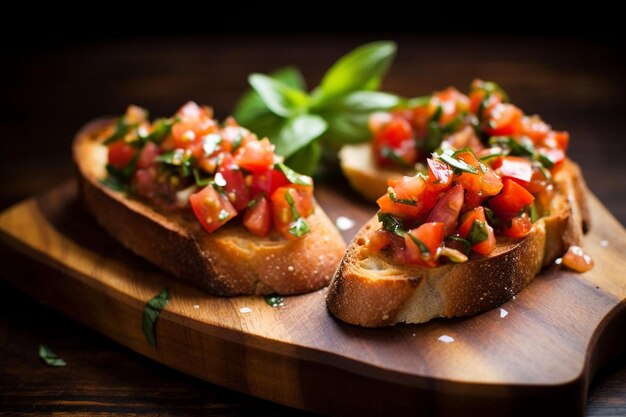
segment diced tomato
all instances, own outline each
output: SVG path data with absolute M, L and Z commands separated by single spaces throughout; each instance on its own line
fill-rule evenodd
M 286 186 L 290 184 L 289 180 L 286 177 L 280 170 L 274 169 L 252 174 L 250 187 L 252 197 L 256 196 L 261 192 L 265 193 L 267 196 L 271 196 L 277 188 Z
M 555 149 L 539 148 L 537 151 L 541 154 L 546 157 L 555 165 L 556 165 L 564 161 L 565 157 L 563 150 L 559 149 Z
M 465 191 L 464 200 L 463 206 L 461 210 L 464 213 L 469 211 L 481 205 L 482 201 L 487 197 L 483 197 L 481 194 L 471 191 Z
M 488 122 L 484 128 L 486 133 L 493 136 L 502 136 L 518 134 L 521 130 L 521 119 L 523 114 L 520 109 L 513 105 L 509 104 L 499 103 L 492 107 L 488 112 Z
M 559 149 L 560 149 L 564 152 L 566 151 L 569 143 L 569 133 L 564 131 L 556 131 L 552 133 L 555 141 L 558 148 Z
M 460 185 L 456 185 L 445 193 L 439 200 L 434 207 L 427 218 L 427 222 L 441 222 L 444 226 L 445 234 L 448 235 L 454 232 L 461 208 L 463 206 L 464 198 L 464 194 L 463 189 Z
M 217 229 L 237 215 L 237 212 L 226 196 L 216 191 L 211 184 L 200 191 L 191 195 L 189 199 L 193 211 L 201 225 L 210 233 Z
M 430 120 L 429 110 L 429 106 L 417 106 L 412 111 L 411 124 L 413 128 L 415 136 L 419 138 L 426 138 L 428 131 L 428 124 Z
M 240 167 L 252 172 L 257 173 L 264 172 L 272 168 L 274 161 L 274 148 L 267 138 L 260 140 L 250 140 L 245 142 L 235 153 L 235 160 Z
M 584 272 L 588 271 L 593 268 L 594 263 L 592 259 L 589 255 L 585 253 L 581 247 L 575 245 L 568 247 L 568 250 L 562 259 L 564 265 L 573 270 L 577 272 Z
M 492 227 L 487 224 L 487 239 L 483 241 L 472 246 L 472 250 L 478 253 L 483 255 L 487 255 L 495 249 L 496 243 L 495 235 Z
M 306 194 L 301 194 L 295 187 L 278 187 L 271 196 L 272 208 L 274 224 L 279 233 L 286 238 L 292 240 L 298 238 L 288 232 L 294 219 L 292 209 L 286 197 L 286 193 L 290 194 L 293 200 L 297 212 L 300 217 L 306 218 L 312 209 L 312 199 L 306 200 Z
M 393 214 L 399 217 L 405 218 L 418 216 L 422 207 L 422 200 L 420 197 L 426 187 L 426 182 L 421 176 L 417 175 L 412 177 L 405 176 L 398 180 L 389 180 L 389 184 L 393 189 L 395 196 L 395 202 L 388 193 L 379 198 L 377 202 L 382 212 Z
M 455 156 L 456 158 L 465 162 L 476 169 L 477 173 L 464 172 L 456 178 L 456 182 L 460 184 L 468 191 L 479 194 L 483 196 L 489 196 L 496 195 L 502 188 L 502 181 L 498 175 L 489 167 L 483 164 L 483 166 L 472 152 L 462 152 Z M 482 172 L 484 168 L 487 172 Z
M 151 167 L 155 164 L 155 158 L 160 154 L 160 150 L 158 146 L 153 142 L 148 142 L 143 148 L 140 154 L 137 164 L 137 169 L 143 169 Z
M 428 183 L 428 188 L 435 191 L 441 191 L 445 190 L 450 187 L 453 177 L 453 172 L 449 165 L 443 162 L 434 160 L 429 158 L 427 160 L 429 176 Z
M 523 187 L 510 179 L 505 179 L 502 193 L 489 200 L 489 206 L 499 218 L 507 221 L 517 216 L 518 213 L 525 207 L 534 201 L 534 196 Z
M 539 194 L 545 191 L 548 184 L 548 181 L 541 169 L 533 168 L 533 173 L 531 177 L 531 180 L 525 187 L 529 192 L 535 195 Z
M 370 130 L 374 136 L 381 132 L 387 124 L 391 121 L 393 117 L 391 113 L 387 112 L 373 112 L 369 117 L 368 122 L 368 126 Z
M 246 185 L 243 174 L 239 168 L 235 163 L 231 154 L 229 153 L 223 153 L 221 163 L 218 169 L 218 173 L 221 174 L 225 182 L 224 188 L 226 192 L 226 195 L 237 211 L 241 211 L 245 209 L 249 201 L 249 191 Z
M 384 125 L 380 131 L 375 134 L 373 145 L 373 149 L 375 157 L 380 165 L 387 166 L 398 166 L 398 161 L 392 157 L 389 156 L 388 152 L 393 152 L 397 158 L 401 159 L 404 165 L 412 166 L 417 160 L 418 154 L 413 135 L 413 131 L 409 122 L 403 116 L 394 115 L 389 122 Z
M 270 232 L 272 218 L 270 205 L 266 197 L 262 197 L 251 207 L 246 210 L 243 223 L 246 228 L 256 235 L 261 236 L 265 236 Z
M 441 116 L 438 122 L 443 125 L 449 123 L 460 113 L 467 111 L 470 105 L 469 98 L 461 93 L 453 87 L 449 87 L 441 91 L 437 92 L 432 96 L 430 106 L 431 115 L 436 111 L 438 106 L 441 106 L 442 110 Z
M 108 146 L 108 163 L 112 166 L 116 168 L 120 169 L 124 168 L 130 164 L 136 154 L 137 150 L 123 140 L 119 140 L 114 142 Z
M 218 128 L 216 122 L 212 118 L 212 111 L 206 107 L 199 107 L 195 102 L 188 102 L 180 108 L 177 114 L 179 121 L 173 125 L 171 135 L 173 140 L 172 145 L 175 148 L 180 148 L 187 149 L 196 144 L 201 144 L 203 137 L 208 134 L 217 132 Z
M 391 237 L 389 232 L 383 229 L 379 229 L 373 231 L 368 234 L 367 249 L 373 253 L 377 253 L 387 246 L 391 243 Z
M 483 222 L 487 221 L 484 212 L 484 207 L 480 206 L 468 212 L 462 217 L 458 231 L 459 236 L 463 238 L 467 238 L 472 226 L 474 220 L 478 220 Z
M 435 257 L 439 248 L 443 244 L 444 230 L 444 224 L 439 222 L 429 222 L 407 232 L 405 236 L 406 258 L 407 262 L 428 266 L 435 266 L 436 262 Z M 429 253 L 424 253 L 417 243 L 408 235 L 410 234 L 424 245 Z
M 513 156 L 505 156 L 507 157 L 498 158 L 493 162 L 493 167 L 498 175 L 504 179 L 510 179 L 517 182 L 521 185 L 526 186 L 531 180 L 533 172 L 531 163 L 527 159 Z
M 482 175 L 481 194 L 484 196 L 492 196 L 497 194 L 501 191 L 503 187 L 503 183 L 501 178 L 489 167 L 487 167 L 487 172 L 483 173 Z
M 523 116 L 521 122 L 522 129 L 521 133 L 526 136 L 531 138 L 534 143 L 538 144 L 542 143 L 545 138 L 550 131 L 550 127 L 537 116 Z
M 520 238 L 524 237 L 530 233 L 532 229 L 532 222 L 530 218 L 527 213 L 524 213 L 512 219 L 510 227 L 507 225 L 504 226 L 502 232 L 506 235 L 515 238 Z

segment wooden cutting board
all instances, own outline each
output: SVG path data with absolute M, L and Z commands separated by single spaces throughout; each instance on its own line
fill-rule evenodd
M 594 196 L 590 196 L 593 225 L 584 245 L 597 264 L 589 273 L 577 274 L 556 268 L 548 269 L 513 300 L 498 308 L 470 318 L 433 321 L 423 325 L 404 325 L 381 329 L 365 329 L 343 324 L 328 314 L 324 302 L 325 291 L 285 298 L 284 308 L 272 308 L 260 297 L 216 298 L 180 283 L 123 249 L 102 230 L 81 207 L 74 182 L 69 182 L 43 195 L 23 202 L 0 214 L 0 254 L 2 275 L 22 291 L 132 349 L 172 368 L 229 388 L 297 408 L 333 415 L 529 415 L 535 412 L 582 416 L 589 382 L 597 368 L 626 350 L 626 232 Z M 343 234 L 347 241 L 375 211 L 348 194 L 320 186 L 316 197 L 332 219 L 342 215 L 356 220 L 357 225 Z M 146 342 L 140 326 L 145 302 L 168 286 L 171 297 L 157 324 L 157 349 Z

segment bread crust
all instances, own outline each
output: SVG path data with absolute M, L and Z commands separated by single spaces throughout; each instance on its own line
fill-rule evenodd
M 288 240 L 281 237 L 275 232 L 264 238 L 253 235 L 239 224 L 232 222 L 210 234 L 206 232 L 191 214 L 162 213 L 141 201 L 130 198 L 101 184 L 100 180 L 106 176 L 107 149 L 97 140 L 105 130 L 109 129 L 114 121 L 102 119 L 89 123 L 76 135 L 73 146 L 74 161 L 77 168 L 82 200 L 87 208 L 105 230 L 130 250 L 169 272 L 179 279 L 214 294 L 224 296 L 279 293 L 284 295 L 306 293 L 327 286 L 346 246 L 339 233 L 321 208 L 316 205 L 314 213 L 307 218 L 312 230 L 299 240 Z
M 522 240 L 498 237 L 496 249 L 486 257 L 473 253 L 467 262 L 460 264 L 449 264 L 430 269 L 417 266 L 398 263 L 384 253 L 373 254 L 368 252 L 365 245 L 369 231 L 381 227 L 376 217 L 372 218 L 359 232 L 350 245 L 335 274 L 327 295 L 327 305 L 330 312 L 343 321 L 367 327 L 389 326 L 398 323 L 422 323 L 438 317 L 457 317 L 471 315 L 497 307 L 511 298 L 533 280 L 542 267 L 551 263 L 571 245 L 580 245 L 583 233 L 583 226 L 588 227 L 589 215 L 585 199 L 586 187 L 578 165 L 567 159 L 554 175 L 555 193 L 551 203 L 551 213 L 534 224 L 531 233 Z

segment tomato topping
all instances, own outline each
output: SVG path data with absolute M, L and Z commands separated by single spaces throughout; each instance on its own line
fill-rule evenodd
M 487 255 L 491 253 L 495 248 L 497 243 L 495 237 L 493 229 L 490 225 L 486 224 L 487 233 L 487 237 L 483 242 L 477 243 L 472 246 L 472 250 L 478 253 L 483 255 Z
M 271 169 L 274 163 L 274 148 L 266 137 L 260 141 L 254 140 L 247 141 L 239 148 L 235 154 L 235 160 L 241 168 L 243 168 L 252 172 L 263 172 Z
M 153 142 L 148 142 L 144 147 L 141 152 L 137 164 L 137 169 L 143 169 L 148 168 L 155 165 L 155 158 L 160 154 L 160 150 L 158 146 Z
M 108 163 L 115 168 L 122 169 L 129 165 L 134 158 L 137 152 L 137 150 L 122 140 L 118 140 L 109 145 L 108 150 Z
M 283 173 L 277 169 L 272 169 L 266 171 L 255 173 L 250 176 L 251 186 L 250 185 L 251 193 L 253 197 L 262 192 L 270 197 L 277 188 L 289 185 L 289 181 Z
M 507 221 L 517 216 L 520 211 L 534 201 L 534 196 L 528 192 L 525 188 L 510 179 L 505 179 L 502 193 L 490 199 L 488 203 L 490 208 L 495 212 L 497 216 Z
M 211 184 L 200 191 L 190 196 L 189 201 L 195 215 L 202 226 L 210 233 L 223 225 L 238 214 L 237 212 L 225 195 L 217 192 Z
M 523 113 L 516 107 L 510 104 L 498 103 L 488 110 L 487 123 L 484 129 L 486 133 L 492 136 L 503 136 L 516 134 L 521 131 L 521 121 Z
M 300 218 L 304 218 L 310 214 L 313 208 L 312 199 L 309 193 L 305 190 L 297 190 L 291 187 L 280 187 L 274 191 L 271 197 L 273 214 L 275 227 L 285 238 L 293 240 L 298 238 L 297 233 L 293 228 L 296 221 Z M 290 197 L 286 197 L 288 193 Z M 289 201 L 293 201 L 293 204 Z
M 483 206 L 479 206 L 464 215 L 462 218 L 458 231 L 459 236 L 463 238 L 467 237 L 470 231 L 475 219 L 482 222 L 486 222 L 484 210 Z
M 381 250 L 385 247 L 391 244 L 391 234 L 384 230 L 379 230 L 372 231 L 368 234 L 368 238 L 367 249 L 375 253 L 379 252 Z
M 570 246 L 565 254 L 562 259 L 562 263 L 569 268 L 577 272 L 585 272 L 591 269 L 594 264 L 592 258 L 584 252 L 582 248 L 578 246 Z
M 436 191 L 441 191 L 445 190 L 451 186 L 453 178 L 453 172 L 449 165 L 443 162 L 438 161 L 428 158 L 427 160 L 429 176 L 428 179 L 428 189 Z
M 417 175 L 413 177 L 405 176 L 398 180 L 389 180 L 390 191 L 378 199 L 377 202 L 382 212 L 392 214 L 404 218 L 417 216 L 420 212 L 422 206 L 422 202 L 419 198 L 426 187 L 426 182 L 421 176 Z
M 375 131 L 374 142 L 374 154 L 376 159 L 379 164 L 387 166 L 394 166 L 403 168 L 414 165 L 418 157 L 413 131 L 411 125 L 405 118 L 395 114 L 387 123 L 381 126 L 376 126 L 381 130 Z
M 498 175 L 503 179 L 509 179 L 515 181 L 524 186 L 530 182 L 533 174 L 532 166 L 528 159 L 514 156 L 507 156 L 505 157 L 496 159 L 493 164 L 493 168 L 495 168 Z
M 268 201 L 265 197 L 261 197 L 258 201 L 256 201 L 252 207 L 248 208 L 245 214 L 243 223 L 246 228 L 253 233 L 259 236 L 267 236 L 270 230 L 272 217 L 270 205 Z
M 444 230 L 446 235 L 452 234 L 455 228 L 464 200 L 464 194 L 463 189 L 459 184 L 446 192 L 435 205 L 427 219 L 427 222 L 438 222 L 444 225 Z
M 237 211 L 241 211 L 245 209 L 249 201 L 249 192 L 244 179 L 243 173 L 235 163 L 231 154 L 226 153 L 222 155 L 221 163 L 218 169 L 218 173 L 224 181 L 220 184 L 221 180 L 217 175 L 215 181 L 218 186 L 223 186 L 226 193 L 226 195 Z
M 407 262 L 428 266 L 434 266 L 438 249 L 443 244 L 444 230 L 444 224 L 437 222 L 431 222 L 423 224 L 417 228 L 408 231 L 404 238 L 406 247 L 406 258 Z
M 510 221 L 510 227 L 508 224 L 504 226 L 502 232 L 507 236 L 515 238 L 521 238 L 527 236 L 531 232 L 532 228 L 532 222 L 530 218 L 527 213 L 523 213 L 519 216 L 514 218 Z

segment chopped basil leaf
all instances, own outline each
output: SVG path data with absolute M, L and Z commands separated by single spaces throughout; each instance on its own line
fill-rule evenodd
M 465 172 L 473 174 L 477 174 L 478 170 L 465 162 L 461 160 L 457 159 L 450 155 L 444 152 L 440 154 L 433 154 L 433 156 L 441 160 L 451 166 L 453 169 L 461 172 Z
M 108 138 L 103 141 L 103 145 L 108 145 L 113 143 L 122 138 L 132 129 L 136 128 L 139 125 L 135 124 L 127 124 L 124 120 L 123 116 L 116 119 L 116 127 L 114 132 Z
M 409 237 L 418 247 L 423 256 L 427 256 L 431 255 L 429 250 L 423 242 L 416 237 L 411 233 L 407 231 L 407 234 Z
M 176 149 L 164 153 L 156 157 L 155 161 L 180 169 L 180 175 L 183 177 L 187 177 L 193 174 L 192 173 L 194 159 L 190 152 L 182 149 Z
M 478 89 L 481 89 L 490 95 L 491 93 L 496 92 L 501 96 L 503 102 L 508 102 L 509 100 L 508 94 L 500 87 L 497 83 L 489 81 L 481 81 L 479 85 Z
M 483 206 L 484 213 L 488 223 L 490 224 L 494 224 L 494 214 L 492 210 L 489 207 Z
M 529 213 L 532 223 L 534 223 L 539 219 L 537 209 L 535 205 L 535 203 L 531 203 L 529 207 Z
M 405 107 L 413 109 L 411 108 L 422 107 L 426 106 L 430 103 L 431 97 L 432 96 L 419 96 L 421 97 L 417 97 L 406 100 Z
M 484 99 L 481 101 L 477 110 L 477 116 L 479 124 L 482 122 L 484 110 L 486 109 L 489 103 L 490 97 L 492 95 L 488 92 L 486 92 Z
M 378 212 L 378 219 L 383 225 L 383 229 L 388 231 L 398 236 L 402 237 L 406 234 L 402 220 L 388 213 L 384 213 Z
M 497 153 L 492 153 L 483 157 L 479 158 L 480 161 L 485 162 L 497 157 L 505 156 L 505 154 L 500 152 L 495 152 Z
M 443 132 L 439 125 L 438 121 L 430 121 L 427 126 L 428 130 L 427 134 L 428 134 L 424 147 L 427 152 L 430 152 L 436 149 L 440 146 L 443 139 Z
M 312 185 L 312 180 L 310 177 L 300 174 L 288 167 L 283 163 L 276 163 L 276 167 L 286 176 L 290 183 L 299 185 L 310 186 Z
M 441 131 L 445 134 L 449 134 L 455 132 L 459 128 L 463 121 L 465 117 L 465 113 L 459 113 L 453 120 L 446 124 L 441 127 Z
M 395 203 L 413 206 L 417 206 L 417 202 L 416 200 L 406 199 L 398 199 L 396 196 L 394 189 L 390 186 L 388 190 L 388 195 L 391 200 Z
M 109 164 L 106 165 L 107 177 L 101 180 L 100 183 L 116 191 L 129 192 L 129 187 L 128 183 L 136 171 L 136 167 L 139 156 L 139 152 L 137 152 L 129 164 L 125 167 L 120 169 Z
M 451 262 L 456 263 L 462 263 L 467 261 L 468 259 L 467 255 L 456 249 L 451 248 L 443 246 L 440 252 L 440 256 L 443 256 L 448 258 Z
M 206 178 L 202 178 L 200 177 L 200 173 L 198 168 L 194 168 L 193 170 L 193 174 L 196 185 L 204 187 L 212 183 L 213 182 L 211 178 L 210 177 Z
M 238 134 L 236 138 L 234 140 L 232 145 L 232 149 L 231 153 L 234 153 L 240 147 L 243 142 L 243 136 L 240 131 Z
M 267 295 L 263 298 L 265 298 L 265 302 L 270 306 L 274 308 L 282 307 L 285 305 L 283 297 L 279 295 L 275 294 L 270 294 L 272 295 Z
M 167 288 L 147 302 L 144 308 L 142 323 L 142 328 L 145 338 L 152 347 L 156 347 L 156 340 L 155 329 L 156 323 L 161 311 L 169 301 L 169 292 Z
M 538 152 L 536 156 L 537 160 L 541 163 L 544 168 L 550 169 L 555 166 L 554 165 L 554 161 L 553 161 L 546 155 L 542 153 Z
M 100 180 L 100 183 L 111 189 L 115 191 L 123 192 L 127 192 L 128 190 L 128 185 L 123 182 L 118 178 L 110 175 L 109 175 L 103 179 Z
M 447 246 L 452 248 L 458 250 L 466 256 L 470 254 L 471 250 L 471 245 L 469 241 L 465 239 L 458 236 L 450 235 L 445 238 Z
M 402 168 L 408 169 L 411 168 L 409 164 L 392 149 L 388 147 L 384 146 L 381 149 L 381 155 L 386 158 L 390 159 L 392 161 L 397 165 Z
M 205 156 L 211 156 L 218 148 L 222 140 L 221 136 L 218 134 L 212 133 L 214 134 L 209 134 L 203 137 L 203 142 L 202 146 Z
M 481 220 L 475 219 L 472 224 L 468 236 L 468 240 L 472 246 L 487 240 L 488 236 L 488 230 L 486 222 Z
M 291 223 L 288 232 L 292 235 L 299 238 L 301 237 L 310 231 L 310 228 L 307 222 L 302 218 L 298 218 L 298 219 Z
M 179 121 L 179 116 L 172 119 L 164 118 L 157 119 L 153 124 L 152 132 L 145 136 L 140 138 L 144 141 L 151 141 L 159 144 L 164 140 L 166 136 L 170 134 L 173 125 Z
M 540 163 L 538 163 L 538 165 L 539 169 L 546 180 L 551 180 L 552 176 L 549 170 L 546 168 Z
M 443 107 L 439 104 L 436 109 L 432 117 L 431 116 L 431 121 L 433 121 L 438 122 L 440 119 L 443 113 Z
M 519 142 L 512 137 L 500 136 L 494 136 L 489 139 L 489 144 L 493 146 L 497 145 L 506 149 L 509 151 L 508 153 L 515 156 L 533 156 L 535 151 L 533 146 L 532 141 L 522 138 Z
M 285 198 L 289 205 L 292 213 L 293 220 L 290 225 L 288 232 L 292 235 L 299 238 L 310 231 L 310 228 L 307 222 L 299 214 L 295 205 L 295 202 L 288 189 L 285 193 Z
M 63 359 L 58 357 L 50 348 L 45 345 L 41 344 L 38 351 L 39 357 L 48 365 L 52 367 L 63 367 L 67 365 L 67 364 Z

